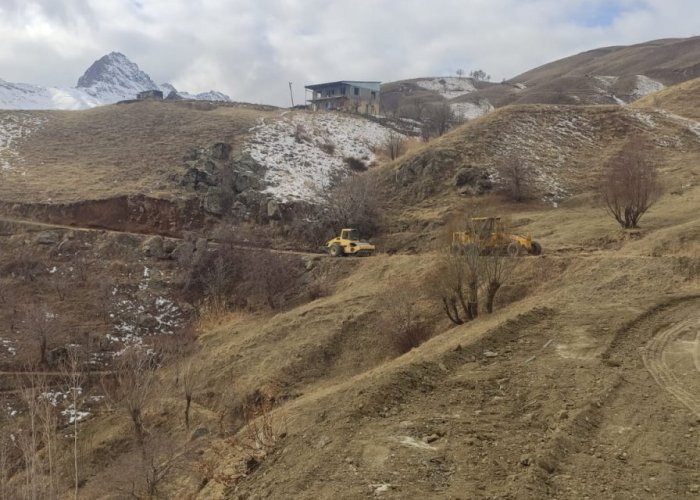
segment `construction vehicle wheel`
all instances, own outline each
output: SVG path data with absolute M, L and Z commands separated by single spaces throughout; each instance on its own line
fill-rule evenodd
M 333 244 L 330 248 L 330 255 L 333 257 L 340 257 L 344 255 L 344 254 L 343 250 L 341 246 L 337 244 Z
M 533 241 L 532 244 L 530 252 L 533 255 L 540 255 L 542 252 L 542 248 L 540 244 L 536 241 Z
M 520 252 L 520 247 L 517 243 L 513 242 L 512 242 L 508 245 L 507 250 L 507 254 L 511 257 L 517 257 Z

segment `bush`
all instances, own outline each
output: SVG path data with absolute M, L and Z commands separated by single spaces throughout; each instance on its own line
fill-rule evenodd
M 368 166 L 363 160 L 353 157 L 344 157 L 344 161 L 351 170 L 355 172 L 364 172 L 368 170 Z
M 609 162 L 602 175 L 600 187 L 601 196 L 609 212 L 622 227 L 626 229 L 638 227 L 639 220 L 656 201 L 661 191 L 658 179 L 657 159 L 652 153 L 650 144 L 640 137 L 633 137 L 624 144 L 622 148 Z

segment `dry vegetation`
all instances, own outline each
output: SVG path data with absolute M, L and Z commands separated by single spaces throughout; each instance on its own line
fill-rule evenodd
M 36 112 L 45 122 L 41 127 L 20 143 L 18 152 L 22 160 L 12 171 L 3 172 L 3 181 L 0 185 L 0 197 L 3 201 L 66 202 L 105 198 L 128 194 L 144 194 L 163 197 L 182 196 L 177 183 L 171 180 L 173 174 L 182 175 L 182 157 L 195 145 L 209 144 L 219 141 L 231 144 L 235 150 L 240 149 L 249 130 L 259 118 L 274 114 L 249 107 L 222 106 L 194 109 L 187 103 L 155 103 L 142 102 L 100 107 L 80 112 L 64 111 Z
M 359 498 L 369 495 L 389 498 L 474 497 L 588 498 L 674 496 L 695 492 L 700 447 L 693 438 L 700 409 L 696 396 L 700 381 L 694 360 L 698 298 L 697 207 L 700 201 L 695 165 L 700 151 L 696 137 L 656 113 L 653 128 L 624 110 L 533 107 L 506 109 L 459 129 L 383 167 L 350 177 L 336 188 L 324 210 L 310 211 L 294 223 L 276 222 L 290 242 L 320 240 L 348 225 L 396 242 L 396 255 L 339 259 L 242 248 L 222 233 L 215 245 L 195 236 L 178 242 L 172 259 L 143 255 L 143 238 L 128 234 L 63 231 L 55 244 L 37 244 L 37 229 L 2 226 L 0 294 L 0 354 L 4 369 L 25 371 L 20 381 L 3 375 L 1 425 L 13 434 L 0 433 L 0 493 L 7 498 L 102 498 Z M 639 130 L 663 157 L 660 179 L 686 186 L 675 194 L 666 191 L 646 214 L 641 231 L 620 231 L 593 196 L 606 162 L 617 154 L 627 138 Z M 464 211 L 477 215 L 510 215 L 513 232 L 532 233 L 545 244 L 543 256 L 513 258 L 481 247 L 449 249 L 450 216 L 468 220 Z M 451 182 L 456 168 L 473 164 L 495 169 L 509 158 L 522 158 L 521 168 L 535 169 L 532 198 L 512 202 L 496 194 L 475 195 L 467 210 Z M 441 160 L 415 184 L 399 185 L 396 172 L 423 155 Z M 155 330 L 164 300 L 178 304 L 185 320 L 169 333 Z M 573 194 L 556 207 L 541 202 L 547 174 Z M 121 328 L 141 338 L 142 343 L 106 341 Z M 222 113 L 212 123 L 242 109 L 217 109 L 193 113 Z M 62 395 L 55 407 L 45 395 L 59 389 Z M 32 297 L 34 308 L 17 312 Z

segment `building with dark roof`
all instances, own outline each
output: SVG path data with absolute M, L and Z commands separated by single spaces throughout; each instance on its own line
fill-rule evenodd
M 307 100 L 312 110 L 340 110 L 364 114 L 378 115 L 380 111 L 380 81 L 337 81 L 306 86 Z

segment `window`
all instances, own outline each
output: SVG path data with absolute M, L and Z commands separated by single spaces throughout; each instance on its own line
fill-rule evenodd
M 359 91 L 360 89 L 358 87 L 354 87 L 354 95 L 357 96 L 359 95 Z
M 341 89 L 341 93 L 342 95 L 346 95 L 346 88 L 344 85 Z
M 371 94 L 371 99 L 374 100 L 376 99 L 376 91 L 372 91 Z

